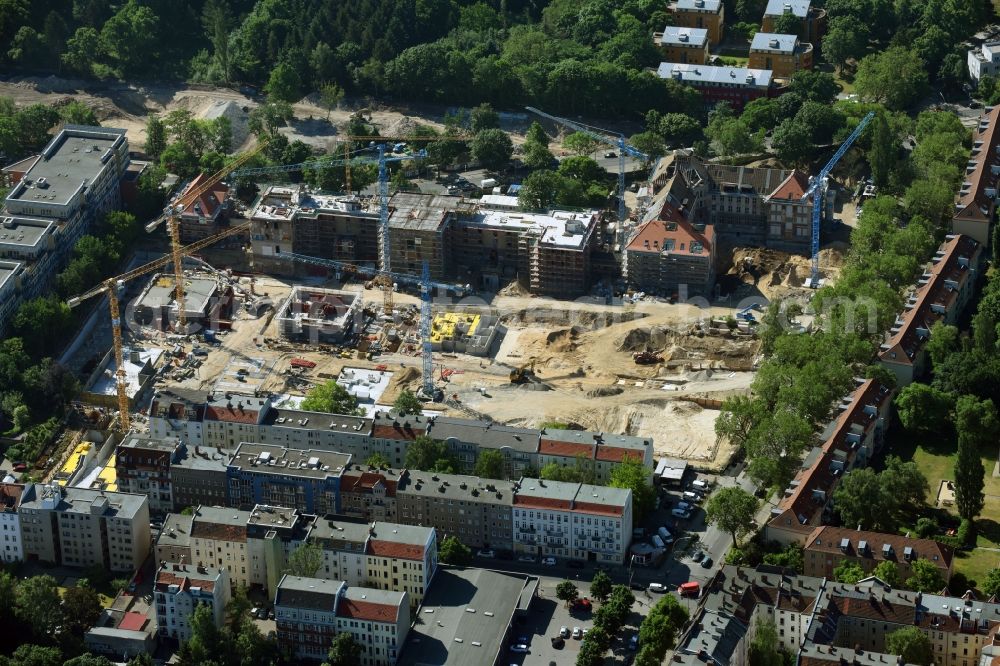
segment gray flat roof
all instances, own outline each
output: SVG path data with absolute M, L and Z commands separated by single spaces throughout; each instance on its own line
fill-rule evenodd
M 322 611 L 332 613 L 336 611 L 338 593 L 346 584 L 342 581 L 338 581 L 294 576 L 286 574 L 282 578 L 277 587 L 275 599 L 275 606 L 282 606 Z
M 24 265 L 22 262 L 4 261 L 0 261 L 0 291 L 2 291 L 6 283 L 13 278 L 13 276 L 22 270 Z
M 786 34 L 757 32 L 754 37 L 751 44 L 751 50 L 759 50 L 786 53 L 793 53 L 797 39 L 797 35 Z
M 224 475 L 227 466 L 232 454 L 231 450 L 202 446 L 195 447 L 193 446 L 183 445 L 175 458 L 171 463 L 171 467 L 196 470 L 217 471 Z
M 369 536 L 370 527 L 368 523 L 351 521 L 330 517 L 324 517 L 316 520 L 310 533 L 310 538 L 324 541 L 359 544 L 364 544 Z
M 371 535 L 373 539 L 423 546 L 430 540 L 435 528 L 386 522 L 375 522 Z
M 678 0 L 675 4 L 677 10 L 700 11 L 718 12 L 722 4 L 722 0 Z
M 236 509 L 218 506 L 201 506 L 197 508 L 193 517 L 197 522 L 244 527 L 247 526 L 250 516 L 250 511 Z
M 110 162 L 116 145 L 125 139 L 125 129 L 94 127 L 66 126 L 44 149 L 40 158 L 26 173 L 22 182 L 8 194 L 8 200 L 25 201 L 37 201 L 41 204 L 49 203 L 64 206 Z
M 484 479 L 474 476 L 435 473 L 412 470 L 397 485 L 397 497 L 402 493 L 440 499 L 459 499 L 472 502 L 481 502 L 493 505 L 511 505 L 514 492 L 514 484 L 506 481 Z
M 436 194 L 430 194 L 401 192 L 392 196 L 389 203 L 390 209 L 390 228 L 433 232 L 443 229 L 445 220 L 448 214 L 454 212 L 462 202 L 462 197 Z
M 535 580 L 531 577 L 482 569 L 440 567 L 419 610 L 419 620 L 409 634 L 400 654 L 399 663 L 404 666 L 421 666 L 429 664 L 440 666 L 491 666 L 496 663 L 501 650 L 505 649 L 504 637 L 521 600 L 522 591 Z
M 624 507 L 631 502 L 630 490 L 626 489 L 595 485 L 537 479 L 525 477 L 519 481 L 520 487 L 516 493 L 519 498 L 540 498 L 545 500 L 568 501 L 617 507 Z
M 660 39 L 661 45 L 700 47 L 707 43 L 708 33 L 707 29 L 670 26 L 666 26 Z
M 160 451 L 173 452 L 178 445 L 178 441 L 174 438 L 170 438 L 163 440 L 150 438 L 132 434 L 130 434 L 118 445 L 124 448 L 140 448 Z
M 146 495 L 112 492 L 87 488 L 48 486 L 41 484 L 32 484 L 27 487 L 20 506 L 21 509 L 42 509 L 43 498 L 53 492 L 61 492 L 61 499 L 57 506 L 57 511 L 64 513 L 76 513 L 91 514 L 91 509 L 95 502 L 107 501 L 107 508 L 103 511 L 104 515 L 113 515 L 124 518 L 135 518 L 142 506 L 148 502 Z
M 288 449 L 278 446 L 243 442 L 237 448 L 229 462 L 228 467 L 260 474 L 271 474 L 321 479 L 340 475 L 351 459 L 351 455 L 331 451 L 311 449 Z
M 347 432 L 370 433 L 372 420 L 367 418 L 333 414 L 322 412 L 312 412 L 300 410 L 281 408 L 274 408 L 269 410 L 263 421 L 263 425 L 273 425 L 314 430 L 326 429 Z M 306 424 L 299 424 L 298 421 L 309 419 Z
M 158 274 L 153 276 L 149 287 L 136 305 L 157 309 L 167 308 L 173 305 L 175 289 L 173 277 L 165 274 Z M 204 311 L 207 307 L 210 298 L 219 290 L 215 279 L 204 277 L 187 277 L 185 281 L 185 311 Z
M 5 217 L 0 225 L 0 245 L 7 245 L 27 247 L 35 247 L 45 235 L 54 229 L 55 224 L 48 220 L 41 220 L 23 217 Z
M 186 516 L 179 513 L 170 513 L 167 516 L 156 542 L 156 546 L 182 547 L 186 547 L 190 545 L 193 516 Z
M 438 441 L 454 438 L 462 442 L 477 443 L 480 448 L 502 448 L 506 447 L 527 452 L 534 452 L 538 451 L 539 431 L 535 429 L 523 428 L 467 419 L 444 417 L 436 417 L 430 431 L 430 436 Z
M 763 88 L 769 87 L 772 74 L 771 70 L 752 69 L 740 67 L 717 66 L 661 62 L 658 68 L 657 73 L 660 78 L 673 78 L 687 83 L 726 86 L 749 86 Z
M 769 0 L 765 10 L 765 16 L 778 16 L 790 12 L 801 18 L 805 18 L 808 14 L 811 4 L 810 0 Z

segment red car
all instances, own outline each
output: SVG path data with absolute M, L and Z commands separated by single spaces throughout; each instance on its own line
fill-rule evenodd
M 22 462 L 15 462 L 13 465 L 13 470 L 16 472 L 24 472 L 28 469 L 26 463 Z

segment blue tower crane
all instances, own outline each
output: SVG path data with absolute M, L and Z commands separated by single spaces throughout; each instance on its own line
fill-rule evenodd
M 811 249 L 811 274 L 807 284 L 810 288 L 819 288 L 819 256 L 822 209 L 825 198 L 828 177 L 832 170 L 843 156 L 851 147 L 875 115 L 874 111 L 867 113 L 822 169 L 814 178 L 810 186 L 803 196 L 802 201 L 807 200 L 809 196 L 813 196 Z

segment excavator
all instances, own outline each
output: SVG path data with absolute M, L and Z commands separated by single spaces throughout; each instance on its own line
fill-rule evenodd
M 522 384 L 534 379 L 534 372 L 536 359 L 533 356 L 529 361 L 518 367 L 514 368 L 510 371 L 509 381 L 513 384 Z

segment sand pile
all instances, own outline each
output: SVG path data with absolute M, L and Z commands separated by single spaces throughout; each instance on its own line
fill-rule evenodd
M 234 101 L 223 101 L 219 100 L 212 103 L 200 113 L 203 120 L 213 120 L 219 117 L 225 117 L 230 121 L 232 128 L 232 145 L 234 149 L 243 145 L 251 133 L 248 126 L 249 118 L 249 113 L 244 111 L 242 107 Z
M 545 341 L 548 348 L 554 352 L 570 352 L 575 350 L 577 346 L 576 341 L 577 335 L 576 331 L 571 328 L 551 332 L 546 337 Z
M 408 116 L 404 116 L 386 126 L 382 135 L 389 136 L 406 136 L 411 135 L 416 132 L 421 125 Z
M 626 352 L 631 352 L 662 349 L 668 344 L 668 329 L 657 326 L 647 328 L 643 327 L 635 328 L 627 332 L 623 337 L 616 341 L 616 350 Z

